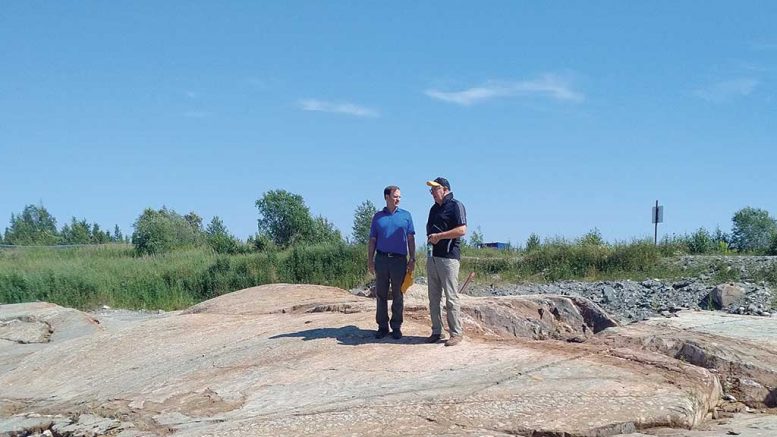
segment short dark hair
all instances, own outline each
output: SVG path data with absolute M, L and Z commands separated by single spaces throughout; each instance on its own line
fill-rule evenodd
M 384 197 L 387 196 L 392 195 L 394 191 L 401 189 L 399 187 L 394 185 L 391 185 L 384 188 Z

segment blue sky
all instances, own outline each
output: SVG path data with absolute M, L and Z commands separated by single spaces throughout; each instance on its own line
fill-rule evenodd
M 596 226 L 609 241 L 651 236 L 650 209 L 657 199 L 666 208 L 659 234 L 691 232 L 700 227 L 730 230 L 732 213 L 748 205 L 777 214 L 777 116 L 777 3 L 764 1 L 431 2 L 319 1 L 297 2 L 52 2 L 6 1 L 0 11 L 0 230 L 27 204 L 43 204 L 62 224 L 77 216 L 111 229 L 117 223 L 126 234 L 144 208 L 167 206 L 183 214 L 193 210 L 207 220 L 218 214 L 233 234 L 243 239 L 256 232 L 256 199 L 269 190 L 282 188 L 303 196 L 314 215 L 323 215 L 349 235 L 355 206 L 367 199 L 382 205 L 382 187 L 393 183 L 402 187 L 403 207 L 413 214 L 418 229 L 422 229 L 432 200 L 424 181 L 444 175 L 467 208 L 470 227 L 481 229 L 486 240 L 524 243 L 528 235 L 578 237 Z

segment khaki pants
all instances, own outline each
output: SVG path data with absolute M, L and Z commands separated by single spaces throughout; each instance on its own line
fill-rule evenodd
M 432 334 L 442 334 L 441 300 L 444 291 L 446 302 L 448 328 L 451 336 L 459 336 L 463 335 L 461 323 L 459 298 L 458 293 L 458 277 L 460 265 L 460 260 L 437 257 L 428 257 L 427 262 L 428 293 L 430 313 L 432 325 Z

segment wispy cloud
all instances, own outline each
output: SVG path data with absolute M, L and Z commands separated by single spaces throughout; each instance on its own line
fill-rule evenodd
M 359 117 L 378 117 L 379 115 L 378 111 L 370 108 L 355 104 L 346 102 L 330 102 L 314 99 L 304 99 L 299 101 L 299 106 L 302 110 L 309 111 L 314 111 L 344 114 Z
M 747 96 L 751 94 L 759 84 L 759 80 L 752 78 L 740 78 L 731 80 L 723 81 L 718 82 L 704 88 L 693 91 L 696 96 L 711 102 L 721 102 L 728 101 L 735 98 Z
M 496 98 L 506 97 L 535 96 L 541 96 L 561 101 L 581 102 L 586 98 L 583 94 L 573 89 L 570 84 L 559 76 L 549 74 L 533 80 L 515 81 L 490 81 L 483 85 L 458 91 L 442 91 L 435 89 L 426 90 L 425 94 L 432 98 L 446 102 L 466 106 Z

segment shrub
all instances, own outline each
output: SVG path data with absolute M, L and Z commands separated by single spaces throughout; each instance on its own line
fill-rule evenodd
M 541 246 L 541 242 L 540 237 L 535 233 L 533 233 L 529 235 L 529 236 L 526 243 L 526 251 L 529 252 L 539 249 Z
M 341 242 L 337 243 L 310 245 L 298 245 L 293 247 L 288 256 L 281 264 L 281 281 L 295 283 L 312 283 L 326 285 L 334 285 L 349 288 L 364 282 L 367 271 L 367 259 L 366 248 L 360 245 L 353 247 Z
M 201 232 L 190 224 L 186 219 L 175 212 L 164 207 L 160 210 L 146 209 L 136 221 L 133 226 L 134 230 L 132 237 L 132 241 L 137 254 L 143 255 L 160 254 L 176 249 L 201 245 L 203 241 L 203 236 Z
M 714 252 L 718 247 L 712 236 L 705 228 L 702 227 L 688 237 L 687 242 L 688 250 L 690 254 L 706 254 Z

